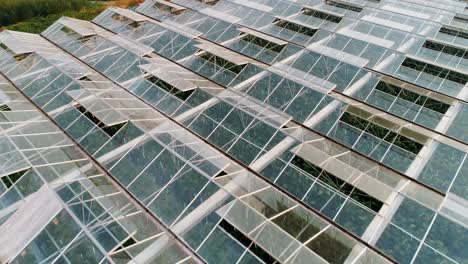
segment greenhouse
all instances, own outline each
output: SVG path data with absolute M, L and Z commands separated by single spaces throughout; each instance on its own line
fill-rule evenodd
M 0 243 L 0 263 L 184 263 L 245 264 L 249 263 L 326 264 L 435 263 L 468 264 L 468 2 L 459 0 L 147 0 L 134 10 L 110 7 L 90 22 L 64 16 L 39 35 L 6 30 L 0 33 Z

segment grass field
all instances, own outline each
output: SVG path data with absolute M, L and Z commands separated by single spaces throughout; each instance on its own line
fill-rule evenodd
M 44 16 L 38 16 L 6 27 L 6 29 L 11 30 L 27 32 L 34 33 L 40 33 L 52 24 L 61 17 L 66 16 L 86 20 L 91 20 L 95 17 L 107 7 L 107 5 L 100 3 L 89 3 L 84 7 L 78 10 L 71 10 Z
M 4 29 L 27 32 L 34 33 L 40 33 L 52 24 L 58 19 L 63 16 L 71 17 L 84 20 L 91 20 L 95 17 L 107 7 L 111 5 L 125 8 L 130 6 L 134 6 L 144 1 L 141 0 L 121 0 L 102 2 L 93 2 L 88 0 L 0 0 L 2 1 L 6 1 L 6 5 L 0 4 L 0 21 L 6 21 L 8 18 L 10 21 L 20 21 L 15 19 L 21 17 L 16 13 L 29 5 L 22 6 L 23 2 L 35 4 L 37 11 L 34 11 L 37 15 L 30 14 L 29 18 L 20 19 L 21 22 L 8 23 L 0 24 L 5 26 Z M 43 10 L 44 6 L 52 7 L 46 11 Z M 56 9 L 55 6 L 61 6 L 61 9 Z M 5 7 L 10 7 L 7 12 Z M 62 4 L 65 2 L 69 4 Z M 16 6 L 13 2 L 17 3 Z M 23 17 L 26 15 L 20 15 Z
M 2 0 L 0 6 L 0 26 L 4 26 L 9 25 L 35 17 L 40 16 L 45 16 L 71 10 L 78 10 L 92 3 L 88 0 Z

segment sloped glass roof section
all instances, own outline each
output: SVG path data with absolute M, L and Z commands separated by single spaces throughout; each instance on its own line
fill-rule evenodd
M 147 0 L 134 10 L 110 7 L 91 21 L 62 17 L 40 35 L 8 31 L 0 32 L 0 221 L 0 263 L 330 263 L 468 263 L 468 113 L 466 3 L 461 1 L 378 0 L 214 0 Z

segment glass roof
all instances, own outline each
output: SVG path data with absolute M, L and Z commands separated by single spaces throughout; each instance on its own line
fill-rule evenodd
M 468 5 L 454 0 L 429 2 L 414 0 L 309 0 L 291 1 L 269 0 L 147 0 L 134 10 L 110 7 L 90 22 L 62 17 L 40 35 L 8 31 L 0 32 L 0 181 L 0 243 L 0 263 L 458 263 L 467 263 L 468 225 L 468 107 L 468 45 L 463 11 Z

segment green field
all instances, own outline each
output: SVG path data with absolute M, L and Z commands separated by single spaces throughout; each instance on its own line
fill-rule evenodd
M 55 14 L 66 11 L 74 10 L 78 10 L 92 3 L 88 0 L 2 0 L 0 6 L 0 26 L 5 26 L 9 25 L 35 17 L 40 16 L 46 16 L 51 14 Z
M 91 20 L 95 17 L 106 8 L 106 4 L 97 3 L 93 3 L 86 1 L 85 5 L 80 8 L 76 9 L 67 10 L 67 9 L 52 14 L 40 15 L 35 16 L 18 23 L 12 24 L 6 27 L 6 29 L 34 33 L 40 33 L 52 24 L 58 19 L 63 16 L 71 17 L 86 20 Z M 60 2 L 63 0 L 55 0 L 55 2 Z M 40 0 L 29 0 L 35 2 Z M 67 1 L 74 1 L 72 0 L 64 0 Z

